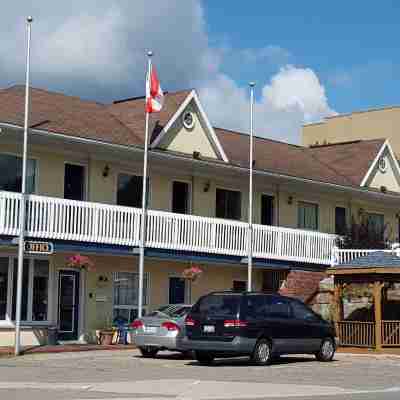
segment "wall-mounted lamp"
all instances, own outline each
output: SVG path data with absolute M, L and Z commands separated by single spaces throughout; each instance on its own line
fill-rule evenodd
M 289 195 L 287 201 L 288 205 L 292 205 L 293 203 L 293 196 L 290 195 L 290 197 Z
M 108 282 L 108 280 L 109 280 L 107 276 L 100 275 L 98 278 L 98 281 L 104 283 Z
M 104 178 L 108 177 L 109 176 L 110 168 L 108 165 L 109 164 L 105 165 L 104 170 L 103 168 L 103 172 L 102 174 Z
M 193 158 L 196 159 L 200 159 L 201 153 L 198 151 L 193 151 Z
M 208 192 L 210 188 L 210 181 L 207 181 L 204 185 L 203 191 L 206 192 Z
M 382 186 L 381 185 L 380 190 L 382 193 L 386 193 L 387 191 L 387 187 L 386 186 Z

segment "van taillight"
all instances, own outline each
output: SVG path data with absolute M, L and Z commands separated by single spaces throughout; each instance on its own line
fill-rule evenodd
M 224 323 L 224 327 L 227 328 L 239 328 L 248 326 L 246 321 L 238 320 L 225 320 Z
M 185 326 L 192 327 L 196 325 L 196 321 L 192 318 L 189 316 L 187 316 L 185 320 Z
M 167 322 L 169 321 L 162 323 L 161 327 L 167 329 L 169 331 L 179 331 L 180 329 L 178 325 L 172 322 Z

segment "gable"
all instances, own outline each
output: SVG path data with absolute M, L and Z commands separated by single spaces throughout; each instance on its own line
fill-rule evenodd
M 373 165 L 371 170 L 365 180 L 363 186 L 376 189 L 381 190 L 382 187 L 385 187 L 387 191 L 396 192 L 400 192 L 400 177 L 398 165 L 390 150 L 389 146 L 383 145 L 385 146 L 379 154 L 378 154 L 376 162 Z M 384 169 L 379 167 L 380 163 L 386 166 Z

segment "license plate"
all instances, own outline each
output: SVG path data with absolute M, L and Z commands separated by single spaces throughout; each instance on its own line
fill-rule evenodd
M 145 333 L 156 333 L 157 331 L 157 327 L 150 326 L 146 326 L 144 330 Z
M 213 325 L 204 325 L 203 328 L 203 332 L 206 333 L 214 333 L 215 331 L 215 326 Z

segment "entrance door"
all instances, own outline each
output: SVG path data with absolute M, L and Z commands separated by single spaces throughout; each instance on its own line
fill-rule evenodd
M 169 280 L 169 303 L 172 304 L 184 304 L 185 302 L 185 294 L 186 290 L 185 280 L 181 278 L 177 277 L 170 277 Z
M 261 224 L 264 225 L 274 225 L 274 197 L 272 196 L 266 195 L 262 195 L 261 198 Z
M 72 164 L 65 164 L 64 187 L 64 198 L 71 200 L 84 200 L 85 195 L 84 191 L 85 187 L 85 167 L 80 165 Z
M 59 272 L 59 303 L 58 312 L 59 340 L 77 340 L 78 338 L 79 305 L 79 285 L 80 275 L 79 271 L 71 271 L 65 270 Z

